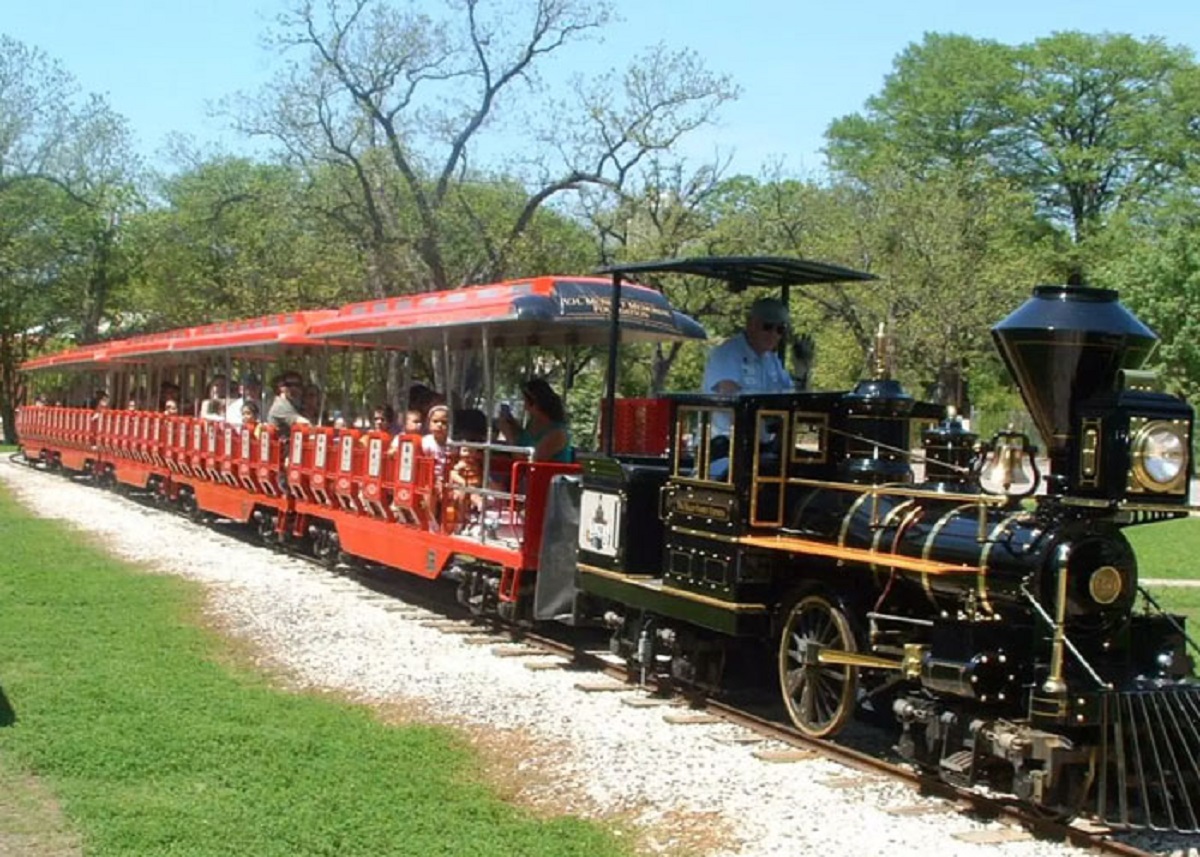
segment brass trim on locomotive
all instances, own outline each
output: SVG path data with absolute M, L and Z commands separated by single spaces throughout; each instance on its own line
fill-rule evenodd
M 581 562 L 576 564 L 580 571 L 600 577 L 619 581 L 630 585 L 696 602 L 734 613 L 757 614 L 766 614 L 769 608 L 764 604 L 727 601 L 703 594 L 665 585 L 648 585 L 652 582 L 662 578 L 646 575 L 631 574 L 602 568 Z

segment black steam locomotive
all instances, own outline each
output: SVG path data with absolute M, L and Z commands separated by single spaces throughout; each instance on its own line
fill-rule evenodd
M 901 753 L 954 783 L 995 785 L 1056 813 L 1086 813 L 1120 826 L 1200 831 L 1200 697 L 1181 617 L 1136 608 L 1138 564 L 1122 528 L 1187 515 L 1193 408 L 1156 388 L 1153 374 L 1140 370 L 1156 338 L 1105 289 L 1047 286 L 994 328 L 993 336 L 1048 447 L 1049 472 L 1043 477 L 1030 438 L 1010 430 L 983 444 L 940 406 L 914 401 L 888 373 L 882 338 L 870 376 L 848 392 L 802 392 L 727 398 L 688 394 L 671 396 L 670 463 L 600 454 L 583 460 L 577 529 L 563 528 L 563 538 L 577 538 L 569 565 L 578 603 L 590 603 L 614 627 L 613 647 L 647 671 L 661 665 L 680 681 L 716 686 L 743 643 L 776 645 L 778 681 L 795 727 L 812 736 L 833 736 L 857 710 L 899 719 Z M 916 480 L 910 446 L 922 447 L 924 476 Z M 539 589 L 554 577 L 552 560 L 543 566 Z

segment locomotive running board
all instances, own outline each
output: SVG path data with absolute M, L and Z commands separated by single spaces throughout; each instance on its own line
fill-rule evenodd
M 787 536 L 741 536 L 736 540 L 740 545 L 775 551 L 816 556 L 869 565 L 876 565 L 933 575 L 980 575 L 984 570 L 977 566 L 950 564 L 890 553 L 850 547 Z
M 661 616 L 680 619 L 732 636 L 753 635 L 765 632 L 770 613 L 767 605 L 760 603 L 729 601 L 675 587 L 664 585 L 661 577 L 626 573 L 578 562 L 579 582 L 581 590 L 601 597 L 613 599 L 631 608 L 644 610 Z

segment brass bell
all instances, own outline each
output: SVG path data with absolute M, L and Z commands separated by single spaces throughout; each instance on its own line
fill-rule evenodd
M 1036 449 L 1025 434 L 1010 429 L 996 434 L 988 444 L 989 451 L 980 472 L 980 485 L 989 493 L 1013 496 L 1027 496 L 1036 490 L 1039 478 L 1034 460 Z

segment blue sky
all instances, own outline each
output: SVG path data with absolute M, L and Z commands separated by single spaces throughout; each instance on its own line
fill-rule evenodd
M 728 73 L 742 89 L 742 98 L 724 109 L 718 126 L 688 140 L 685 153 L 698 159 L 718 152 L 733 156 L 733 171 L 754 174 L 768 161 L 781 158 L 791 173 L 806 174 L 820 170 L 823 132 L 833 118 L 861 109 L 865 98 L 878 91 L 896 55 L 926 32 L 954 32 L 1016 44 L 1059 30 L 1129 33 L 1139 37 L 1154 35 L 1200 52 L 1200 15 L 1184 0 L 1012 0 L 995 4 L 976 0 L 863 0 L 843 3 L 805 0 L 743 0 L 734 4 L 677 0 L 616 0 L 621 21 L 605 30 L 604 42 L 581 50 L 569 64 L 583 72 L 621 66 L 639 49 L 657 42 L 694 48 L 714 71 Z M 254 92 L 269 76 L 277 57 L 261 47 L 261 37 L 286 0 L 111 0 L 89 4 L 75 0 L 0 0 L 0 31 L 59 59 L 85 90 L 106 94 L 114 108 L 130 120 L 141 150 L 152 163 L 172 130 L 235 150 L 247 146 L 207 112 L 210 104 L 237 91 Z

